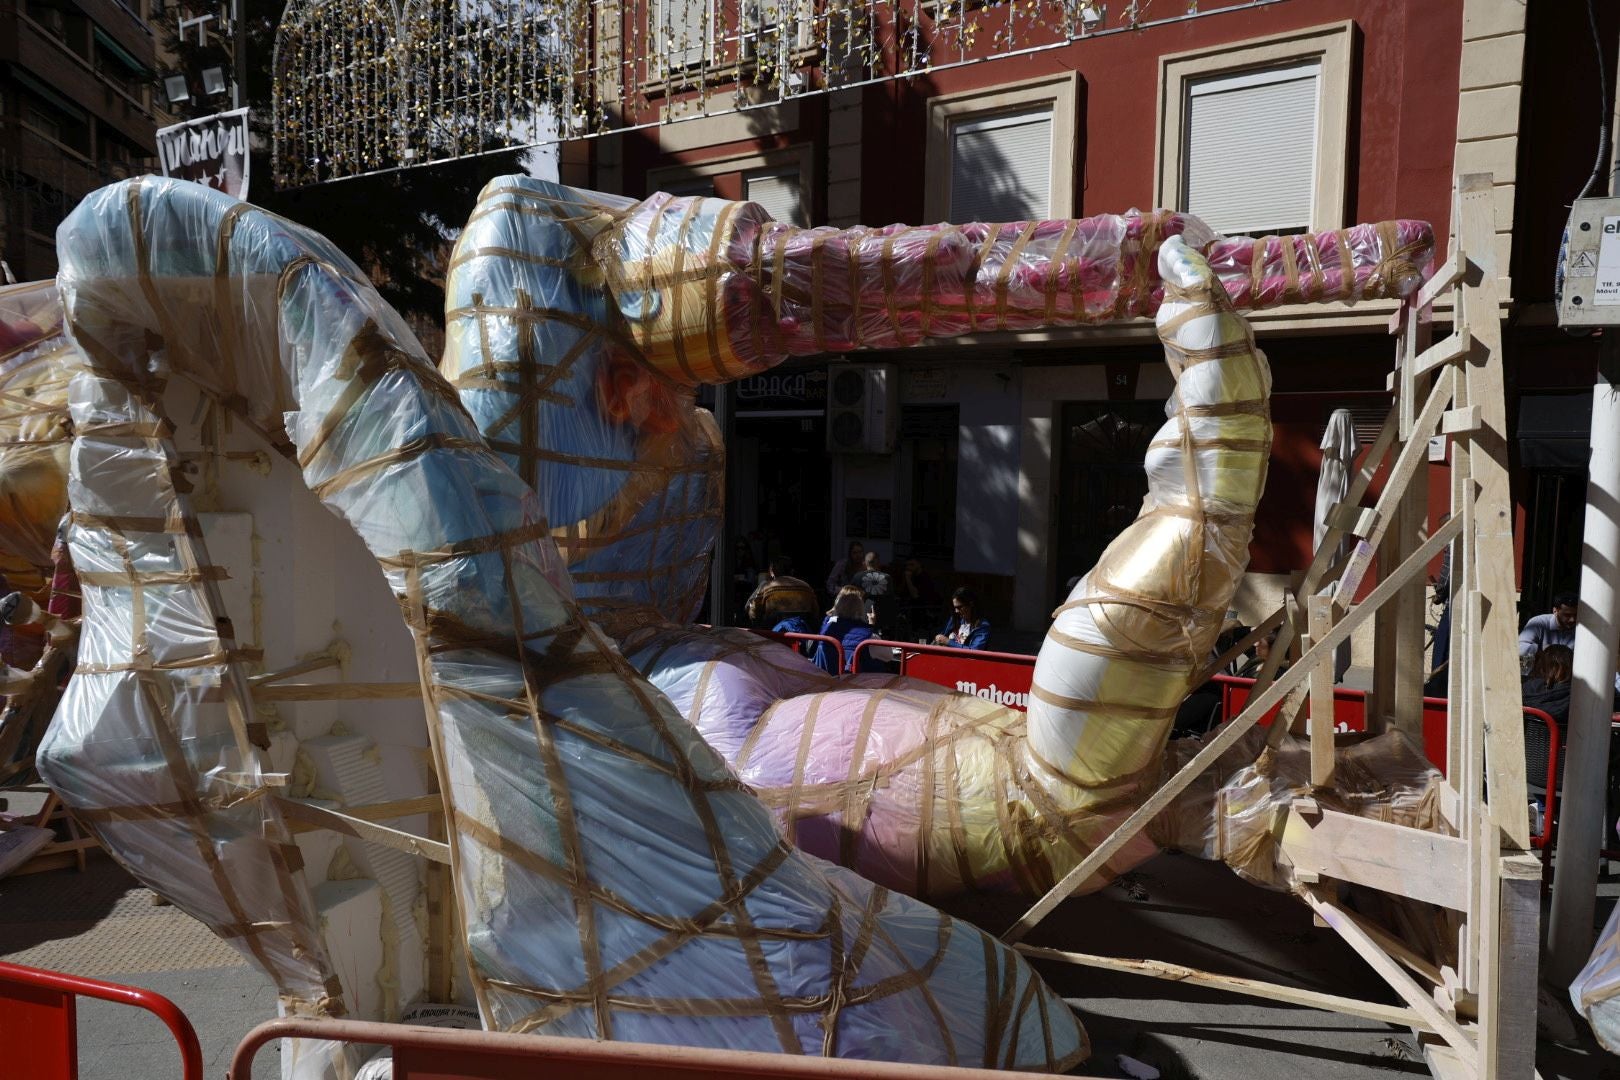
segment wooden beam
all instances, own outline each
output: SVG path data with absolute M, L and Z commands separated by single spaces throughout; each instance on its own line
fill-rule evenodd
M 1487 1045 L 1494 1045 L 1493 1074 L 1503 1080 L 1533 1075 L 1536 1042 L 1541 862 L 1533 855 L 1510 852 L 1503 855 L 1497 869 L 1500 891 L 1497 925 L 1496 996 L 1490 1007 L 1482 1010 L 1482 1025 L 1489 1031 Z
M 1469 356 L 1473 343 L 1473 336 L 1466 327 L 1461 327 L 1452 335 L 1439 343 L 1429 347 L 1414 358 L 1413 377 L 1421 377 L 1444 365 L 1455 363 Z
M 329 655 L 320 655 L 275 671 L 262 673 L 248 677 L 247 682 L 255 687 L 294 676 L 328 668 L 340 666 L 340 662 L 336 657 Z
M 1196 687 L 1201 685 L 1215 675 L 1221 673 L 1226 666 L 1262 638 L 1281 625 L 1285 614 L 1285 607 L 1279 607 L 1276 611 L 1215 659 L 1209 662 L 1191 681 L 1189 685 Z
M 1429 993 L 1417 984 L 1359 925 L 1334 903 L 1324 898 L 1322 891 L 1315 887 L 1305 887 L 1301 894 L 1320 918 L 1346 941 L 1429 1025 L 1431 1030 L 1468 1059 L 1478 1051 L 1476 1045 L 1453 1019 L 1442 1012 Z
M 1449 409 L 1442 417 L 1440 433 L 1447 435 L 1478 431 L 1482 425 L 1482 412 L 1478 405 Z
M 1513 509 L 1509 486 L 1498 273 L 1494 252 L 1494 188 L 1490 174 L 1470 174 L 1458 178 L 1458 241 L 1481 272 L 1464 283 L 1459 321 L 1466 320 L 1473 332 L 1467 364 L 1468 402 L 1481 408 L 1481 429 L 1466 437 L 1473 446 L 1469 464 L 1473 480 L 1478 484 L 1476 522 L 1476 575 L 1485 605 L 1483 635 L 1474 645 L 1482 655 L 1485 704 L 1485 756 L 1490 815 L 1516 849 L 1529 848 L 1521 692 L 1517 662 L 1517 616 L 1514 574 Z
M 1427 668 L 1424 660 L 1428 593 L 1425 576 L 1414 579 L 1395 599 L 1384 656 L 1375 658 L 1375 666 L 1389 669 L 1389 678 L 1380 697 L 1380 707 L 1386 719 L 1384 730 L 1391 726 L 1405 735 L 1416 745 L 1422 745 L 1422 694 Z M 1397 507 L 1390 562 L 1403 561 L 1428 533 L 1428 436 L 1425 432 L 1422 460 Z M 1419 317 L 1421 311 L 1416 308 L 1404 327 L 1403 348 L 1408 356 L 1429 348 L 1433 324 Z M 1429 396 L 1431 377 L 1415 372 L 1411 387 L 1414 396 Z M 1453 398 L 1460 379 L 1454 375 L 1450 380 Z M 1447 411 L 1442 412 L 1437 427 L 1443 424 Z
M 1329 524 L 1343 533 L 1360 538 L 1364 538 L 1371 535 L 1379 523 L 1379 514 L 1375 509 L 1363 507 L 1359 505 L 1340 503 L 1331 513 L 1328 519 Z
M 1413 307 L 1420 309 L 1432 305 L 1440 294 L 1453 288 L 1465 278 L 1469 268 L 1469 262 L 1461 246 L 1453 245 L 1452 250 L 1446 261 L 1420 289 L 1413 302 Z
M 1316 815 L 1302 815 L 1298 809 L 1289 808 L 1283 828 L 1280 850 L 1294 866 L 1326 877 L 1457 910 L 1466 910 L 1466 877 L 1469 865 L 1469 848 L 1464 839 L 1325 809 Z
M 434 862 L 449 864 L 450 852 L 447 844 L 381 825 L 347 813 L 322 807 L 296 799 L 273 796 L 276 804 L 287 818 L 403 851 Z
M 420 699 L 421 690 L 417 683 L 392 682 L 388 683 L 340 683 L 319 684 L 303 683 L 284 683 L 262 684 L 250 688 L 254 699 L 259 702 L 391 699 Z
M 1241 715 L 1223 727 L 1187 764 L 1153 794 L 1082 861 L 1040 899 L 1002 936 L 1007 942 L 1016 944 L 1064 899 L 1101 868 L 1121 848 L 1179 794 L 1257 723 L 1258 719 L 1304 683 L 1313 665 L 1331 661 L 1333 649 L 1345 640 L 1413 575 L 1426 568 L 1428 562 L 1460 529 L 1463 521 L 1455 517 L 1439 530 L 1406 563 L 1390 572 L 1361 605 L 1357 606 L 1295 665 L 1262 693 L 1251 699 Z
M 1028 957 L 1103 969 L 1209 988 L 1353 1016 L 1426 1032 L 1432 1030 L 1424 1019 L 1411 1009 L 1318 992 L 1280 984 L 1209 972 L 1194 968 L 1153 960 L 1119 958 L 1019 944 L 1016 951 Z
M 1334 692 L 1336 657 L 1328 663 L 1316 665 L 1309 677 L 1311 778 L 1313 786 L 1322 787 L 1332 784 L 1334 770 L 1334 739 L 1335 725 Z M 1308 627 L 1310 640 L 1314 642 L 1324 639 L 1332 627 L 1334 603 L 1331 597 L 1318 594 L 1310 596 L 1308 607 Z

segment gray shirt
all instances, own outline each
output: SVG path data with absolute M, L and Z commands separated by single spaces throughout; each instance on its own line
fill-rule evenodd
M 1565 629 L 1559 625 L 1555 614 L 1550 612 L 1530 618 L 1519 635 L 1519 655 L 1524 656 L 1531 656 L 1541 649 L 1553 645 L 1561 645 L 1573 648 L 1575 633 L 1574 628 Z

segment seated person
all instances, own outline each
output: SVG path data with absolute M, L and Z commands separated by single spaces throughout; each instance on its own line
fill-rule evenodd
M 1551 645 L 1539 650 L 1532 661 L 1530 673 L 1522 681 L 1523 707 L 1539 709 L 1553 717 L 1562 728 L 1568 721 L 1572 680 L 1572 650 L 1566 645 Z
M 990 627 L 988 619 L 979 617 L 976 610 L 977 600 L 975 591 L 965 585 L 955 590 L 952 597 L 952 615 L 941 632 L 934 637 L 934 644 L 977 650 L 988 649 Z
M 855 586 L 840 587 L 833 606 L 821 625 L 819 634 L 839 640 L 843 650 L 843 672 L 878 670 L 867 654 L 862 653 L 857 664 L 856 650 L 861 642 L 874 636 L 867 621 L 866 598 L 861 589 Z M 827 642 L 817 642 L 812 660 L 828 674 L 839 675 L 837 653 Z
M 1551 646 L 1573 647 L 1579 601 L 1573 593 L 1564 593 L 1554 597 L 1551 612 L 1529 618 L 1519 636 L 1519 651 L 1521 658 L 1534 657 L 1539 651 Z
M 770 559 L 766 580 L 760 583 L 746 603 L 746 611 L 751 624 L 757 628 L 768 628 L 776 632 L 811 633 L 813 629 L 809 618 L 819 605 L 814 590 L 808 583 L 791 576 L 792 562 L 787 556 L 777 556 Z

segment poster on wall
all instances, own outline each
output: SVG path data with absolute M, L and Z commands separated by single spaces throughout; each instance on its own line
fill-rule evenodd
M 158 129 L 156 136 L 163 175 L 193 181 L 242 199 L 247 197 L 250 167 L 248 110 L 246 107 Z

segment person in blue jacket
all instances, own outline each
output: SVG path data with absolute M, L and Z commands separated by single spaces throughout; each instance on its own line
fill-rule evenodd
M 876 670 L 875 662 L 863 653 L 857 665 L 856 648 L 862 641 L 875 636 L 867 620 L 864 592 L 857 586 L 845 586 L 839 589 L 832 608 L 828 613 L 820 629 L 820 634 L 840 640 L 843 650 L 843 671 L 848 672 Z M 835 675 L 839 673 L 837 653 L 827 642 L 818 642 L 813 660 L 822 670 Z
M 952 596 L 952 615 L 942 631 L 934 637 L 934 644 L 976 650 L 988 649 L 990 626 L 989 620 L 978 616 L 976 593 L 969 587 L 963 586 L 956 589 Z

